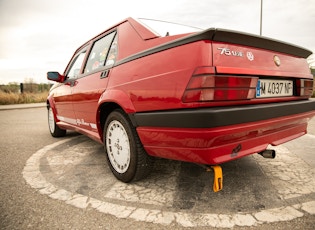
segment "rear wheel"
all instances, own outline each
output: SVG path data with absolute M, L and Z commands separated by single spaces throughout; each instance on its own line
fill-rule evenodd
M 54 115 L 53 111 L 51 107 L 49 107 L 48 112 L 48 123 L 50 132 L 53 137 L 61 137 L 66 135 L 66 130 L 59 128 L 55 121 Z
M 145 152 L 138 136 L 135 129 L 132 125 L 128 118 L 123 111 L 119 109 L 114 111 L 110 113 L 105 123 L 103 136 L 104 140 L 105 149 L 109 166 L 115 177 L 121 181 L 126 182 L 134 181 L 139 180 L 147 176 L 151 170 L 153 162 L 153 159 Z

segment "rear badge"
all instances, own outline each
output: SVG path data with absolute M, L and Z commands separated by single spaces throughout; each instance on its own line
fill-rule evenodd
M 275 62 L 276 66 L 280 66 L 281 62 L 279 57 L 276 55 L 275 55 L 273 59 L 274 59 L 274 64 Z

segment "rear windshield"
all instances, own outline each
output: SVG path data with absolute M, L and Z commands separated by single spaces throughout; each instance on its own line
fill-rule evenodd
M 185 25 L 169 22 L 157 20 L 140 18 L 137 20 L 157 35 L 160 36 L 168 36 L 180 34 L 195 32 L 201 31 L 202 29 Z

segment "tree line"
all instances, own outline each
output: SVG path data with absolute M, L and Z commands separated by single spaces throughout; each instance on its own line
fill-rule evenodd
M 30 82 L 28 83 L 10 83 L 6 85 L 0 85 L 0 91 L 4 92 L 5 93 L 36 93 L 47 92 L 51 88 L 52 84 L 44 83 L 37 84 L 37 83 Z

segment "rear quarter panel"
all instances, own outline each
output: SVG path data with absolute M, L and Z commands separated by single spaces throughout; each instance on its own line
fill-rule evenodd
M 180 46 L 140 58 L 120 65 L 114 68 L 108 86 L 107 90 L 122 90 L 128 94 L 137 112 L 155 110 L 174 109 L 188 106 L 181 103 L 181 98 L 193 72 L 197 66 L 207 66 L 212 65 L 211 48 L 211 42 L 200 41 L 198 42 L 192 43 Z

